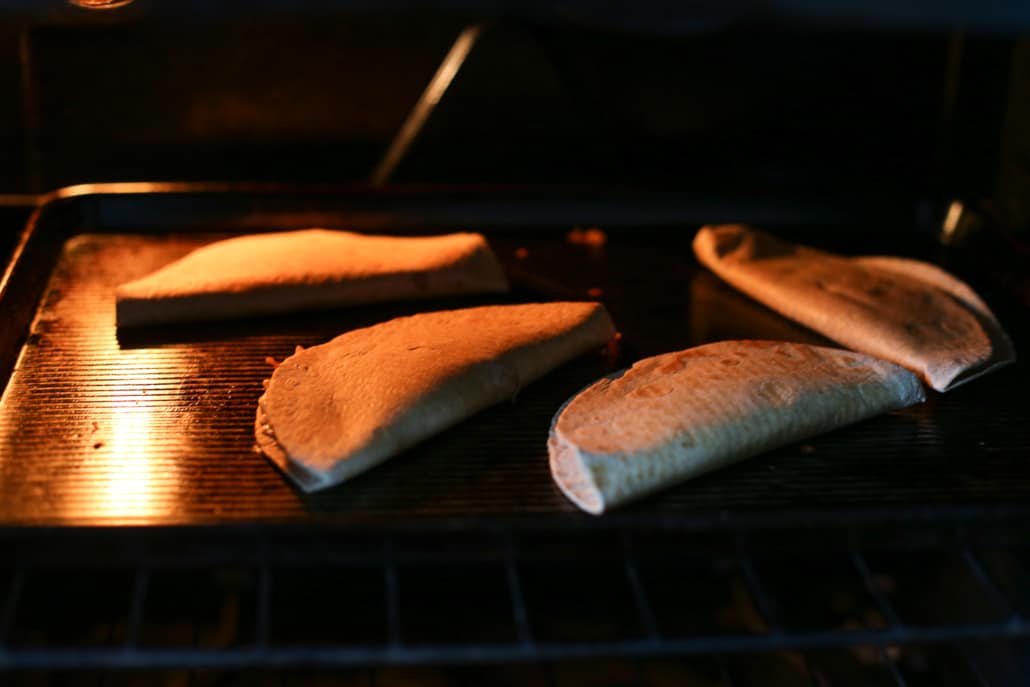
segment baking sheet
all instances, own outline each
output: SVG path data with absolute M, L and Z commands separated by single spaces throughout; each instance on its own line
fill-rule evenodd
M 252 421 L 270 356 L 277 359 L 351 329 L 413 312 L 487 303 L 598 297 L 608 305 L 624 339 L 621 366 L 641 357 L 725 338 L 775 338 L 822 344 L 823 340 L 736 294 L 695 264 L 689 246 L 692 230 L 611 229 L 605 246 L 580 245 L 566 240 L 566 230 L 486 232 L 517 288 L 504 298 L 469 298 L 344 309 L 237 322 L 120 332 L 114 326 L 114 288 L 227 233 L 108 231 L 95 224 L 70 228 L 0 405 L 0 525 L 172 524 L 273 522 L 394 523 L 508 522 L 527 517 L 566 523 L 590 523 L 561 496 L 549 477 L 545 442 L 551 416 L 566 398 L 612 367 L 602 356 L 585 356 L 525 389 L 514 402 L 492 408 L 344 485 L 314 495 L 300 495 L 254 447 Z M 884 513 L 923 506 L 997 508 L 1030 500 L 1030 473 L 1024 464 L 1030 440 L 1026 367 L 1022 363 L 918 406 L 784 448 L 696 480 L 628 508 L 614 516 L 621 521 L 655 522 L 703 514 L 819 512 L 846 509 Z M 998 312 L 1020 347 L 1023 326 L 1009 313 Z

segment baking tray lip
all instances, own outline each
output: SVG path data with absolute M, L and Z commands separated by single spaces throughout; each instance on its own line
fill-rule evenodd
M 368 536 L 441 535 L 456 533 L 504 536 L 511 534 L 551 534 L 643 532 L 660 533 L 734 534 L 791 531 L 841 531 L 882 527 L 898 529 L 926 527 L 957 527 L 961 535 L 968 527 L 1016 529 L 1030 532 L 1030 502 L 1002 502 L 991 504 L 911 505 L 893 508 L 867 507 L 786 508 L 678 513 L 636 513 L 631 510 L 610 514 L 603 518 L 590 517 L 580 513 L 512 516 L 414 518 L 410 516 L 388 520 L 261 519 L 220 522 L 152 522 L 32 523 L 0 524 L 0 541 L 24 536 L 105 535 L 159 534 L 171 536 L 202 531 L 213 536 L 284 535 L 353 535 Z
M 30 531 L 39 533 L 81 531 L 144 531 L 189 532 L 199 527 L 215 531 L 244 533 L 260 530 L 381 533 L 407 532 L 412 533 L 456 531 L 506 532 L 517 531 L 593 531 L 645 529 L 651 531 L 670 529 L 706 532 L 719 531 L 760 531 L 790 528 L 816 528 L 864 527 L 882 525 L 928 525 L 959 524 L 992 525 L 1018 522 L 1030 527 L 1030 502 L 1004 501 L 992 503 L 913 504 L 893 507 L 821 507 L 698 511 L 686 513 L 638 512 L 631 507 L 599 518 L 580 513 L 509 515 L 467 516 L 436 516 L 426 519 L 407 516 L 390 521 L 357 519 L 348 521 L 269 518 L 265 519 L 182 523 L 178 521 L 143 523 L 129 520 L 121 521 L 60 524 L 53 521 L 12 525 L 0 524 L 0 535 Z
M 596 213 L 596 220 L 588 217 L 581 221 L 610 222 L 653 226 L 733 222 L 756 223 L 761 225 L 830 223 L 863 227 L 867 231 L 875 230 L 869 219 L 888 217 L 912 224 L 915 219 L 920 229 L 931 233 L 945 216 L 949 199 L 915 198 L 905 194 L 876 196 L 845 190 L 834 194 L 820 193 L 807 195 L 757 194 L 719 196 L 681 188 L 632 185 L 561 184 L 397 183 L 379 187 L 366 182 L 332 183 L 305 183 L 250 181 L 119 181 L 76 184 L 60 187 L 36 196 L 38 218 L 55 206 L 92 199 L 147 196 L 199 196 L 308 197 L 379 200 L 442 200 L 447 203 L 489 204 L 492 200 L 504 203 L 509 211 L 513 200 L 530 207 L 539 206 L 539 214 L 551 216 L 570 206 L 575 213 Z M 529 217 L 521 213 L 514 222 L 524 228 Z

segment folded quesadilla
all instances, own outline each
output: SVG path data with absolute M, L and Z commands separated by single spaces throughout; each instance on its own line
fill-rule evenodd
M 967 285 L 932 264 L 894 257 L 843 257 L 783 241 L 765 233 L 739 225 L 704 227 L 694 240 L 694 250 L 700 262 L 737 289 L 783 315 L 798 322 L 851 349 L 893 361 L 919 374 L 932 388 L 943 392 L 1015 360 L 1013 345 L 988 307 Z
M 277 366 L 259 402 L 255 428 L 257 442 L 262 451 L 306 492 L 323 489 L 353 477 L 491 405 L 514 397 L 520 388 L 564 362 L 607 343 L 616 333 L 605 307 L 595 303 L 561 302 L 557 303 L 482 307 L 420 314 L 345 333 L 327 343 L 300 351 Z
M 298 231 L 242 236 L 209 244 L 143 278 L 121 285 L 117 290 L 117 324 L 123 326 L 179 321 L 225 319 L 314 308 L 472 293 L 503 292 L 509 288 L 500 265 L 482 235 L 470 233 L 425 237 L 376 236 L 320 229 Z
M 777 447 L 925 400 L 919 379 L 902 367 L 873 357 L 842 350 L 782 342 L 725 341 L 641 360 L 628 369 L 595 382 L 568 401 L 553 419 L 548 444 L 552 476 L 565 495 L 584 511 L 595 514 L 679 482 Z

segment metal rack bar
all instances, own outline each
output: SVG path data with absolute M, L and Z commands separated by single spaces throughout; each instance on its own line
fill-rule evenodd
M 0 643 L 4 642 L 7 638 L 14 619 L 24 586 L 24 570 L 21 568 L 16 568 L 13 573 L 5 603 L 0 616 Z
M 370 180 L 371 186 L 380 187 L 387 182 L 416 139 L 465 61 L 483 31 L 483 24 L 472 24 L 463 29 L 456 39 L 418 100 L 392 141 L 386 152 L 372 173 Z
M 265 647 L 269 644 L 271 615 L 272 575 L 269 565 L 265 563 L 259 569 L 258 589 L 255 625 L 255 643 L 257 647 Z
M 148 555 L 142 558 L 132 560 L 133 565 L 138 563 L 152 570 L 188 570 L 225 565 L 232 565 L 244 567 L 261 567 L 263 558 L 257 554 L 241 555 L 216 551 L 193 553 L 188 558 L 177 555 Z M 333 552 L 325 553 L 269 552 L 269 562 L 293 566 L 300 565 L 319 565 L 327 563 L 344 566 L 355 565 L 379 565 L 382 561 L 381 552 Z M 504 555 L 492 551 L 460 553 L 425 551 L 394 552 L 394 563 L 399 564 L 424 565 L 444 565 L 503 562 Z M 32 559 L 34 563 L 65 565 L 67 560 L 41 555 Z
M 866 589 L 870 594 L 887 623 L 889 628 L 903 628 L 904 624 L 891 603 L 883 594 L 873 578 L 873 574 L 864 557 L 858 549 L 852 549 L 850 557 L 853 565 L 859 573 Z
M 390 539 L 384 540 L 382 553 L 383 563 L 385 602 L 385 608 L 388 632 L 388 641 L 391 646 L 398 646 L 401 642 L 401 637 L 399 609 L 398 583 L 396 565 L 394 560 L 393 545 Z
M 972 550 L 965 546 L 961 552 L 961 557 L 972 574 L 979 584 L 982 590 L 986 593 L 995 609 L 1011 622 L 1017 624 L 1021 622 L 1020 614 L 1012 607 L 1006 596 Z
M 802 655 L 802 660 L 806 675 L 807 675 L 809 684 L 812 687 L 826 687 L 826 685 L 818 679 L 816 673 L 812 670 L 811 663 L 807 656 Z
M 662 657 L 838 648 L 858 645 L 887 646 L 914 643 L 952 643 L 996 637 L 1028 637 L 1030 632 L 1025 626 L 1018 632 L 1003 624 L 964 624 L 951 626 L 822 632 L 770 633 L 759 635 L 707 636 L 666 638 L 659 642 L 649 639 L 639 639 L 598 642 L 538 642 L 531 644 L 450 644 L 354 646 L 282 646 L 233 648 L 169 647 L 94 647 L 12 648 L 0 645 L 0 669 L 143 668 L 257 668 L 299 666 L 351 666 L 377 664 L 418 665 L 519 661 L 574 660 L 603 656 L 615 658 Z
M 505 566 L 507 583 L 514 621 L 516 626 L 517 634 L 520 645 L 525 646 L 531 645 L 533 640 L 520 579 L 516 563 L 516 553 L 513 538 L 509 532 L 505 538 Z
M 887 647 L 881 646 L 879 650 L 880 657 L 891 676 L 898 687 L 907 687 L 907 682 L 887 650 Z
M 149 585 L 149 573 L 147 568 L 142 566 L 137 569 L 133 584 L 130 608 L 127 621 L 126 638 L 126 644 L 131 647 L 139 643 L 144 614 L 145 602 Z
M 782 631 L 775 612 L 773 603 L 771 598 L 761 582 L 750 556 L 746 552 L 745 548 L 741 545 L 738 555 L 738 566 L 743 575 L 760 614 L 766 622 L 770 633 L 777 634 Z
M 639 619 L 647 637 L 657 640 L 661 637 L 656 618 L 640 578 L 632 549 L 632 545 L 628 536 L 624 530 L 621 536 L 623 551 L 624 572 L 630 587 Z

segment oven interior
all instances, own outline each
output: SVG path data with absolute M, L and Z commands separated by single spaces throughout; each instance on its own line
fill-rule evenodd
M 597 519 L 577 513 L 550 482 L 543 439 L 555 408 L 590 380 L 642 357 L 728 337 L 826 342 L 732 291 L 694 261 L 689 241 L 706 221 L 747 221 L 837 253 L 903 255 L 939 263 L 977 288 L 1025 354 L 1030 64 L 1020 7 L 976 8 L 957 2 L 933 15 L 873 4 L 705 4 L 663 10 L 580 3 L 470 8 L 457 3 L 374 8 L 345 3 L 256 3 L 247 8 L 141 1 L 93 12 L 66 3 L 14 4 L 0 16 L 0 124 L 0 201 L 3 327 L 0 332 L 0 683 L 26 684 L 1022 685 L 1030 678 L 1030 572 L 1027 372 L 1023 362 L 919 406 L 765 454 Z M 624 335 L 617 360 L 586 356 L 525 389 L 513 403 L 487 410 L 345 486 L 312 496 L 296 493 L 252 446 L 253 409 L 271 358 L 393 316 L 505 300 L 465 298 L 142 331 L 115 330 L 113 287 L 224 235 L 308 226 L 408 234 L 474 229 L 485 232 L 515 287 L 509 301 L 600 298 Z M 573 230 L 597 227 L 607 236 L 602 246 L 577 243 Z

